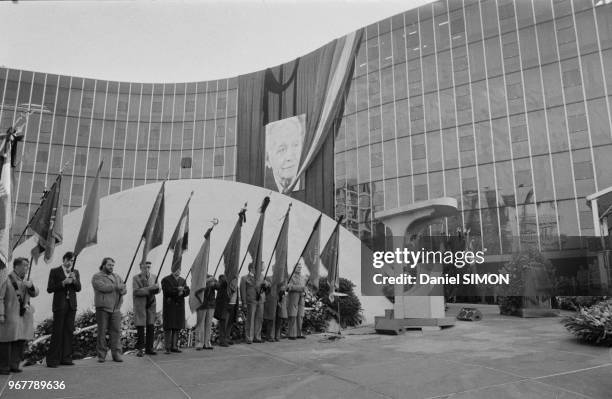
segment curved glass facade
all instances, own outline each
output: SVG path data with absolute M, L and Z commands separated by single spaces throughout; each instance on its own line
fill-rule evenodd
M 233 79 L 196 83 L 160 84 L 147 84 L 103 81 L 25 71 L 0 69 L 0 94 L 2 101 L 0 129 L 5 132 L 25 110 L 34 109 L 27 122 L 24 141 L 19 144 L 15 174 L 15 198 L 13 236 L 20 234 L 39 204 L 44 189 L 51 185 L 60 169 L 65 165 L 63 191 L 65 212 L 82 207 L 100 161 L 104 160 L 101 176 L 101 190 L 103 194 L 110 194 L 163 179 L 168 175 L 171 179 L 198 178 L 214 178 L 234 180 L 235 171 L 237 80 Z
M 352 85 L 347 95 L 344 117 L 335 145 L 336 213 L 347 214 L 347 227 L 364 240 L 381 235 L 381 228 L 372 218 L 374 212 L 442 196 L 456 197 L 461 210 L 460 215 L 432 228 L 432 234 L 455 231 L 462 225 L 476 237 L 477 245 L 487 249 L 489 255 L 511 252 L 514 236 L 538 244 L 543 249 L 570 248 L 572 244 L 567 237 L 593 234 L 593 219 L 584 197 L 612 185 L 609 159 L 612 155 L 611 103 L 612 77 L 612 5 L 590 0 L 451 1 L 432 3 L 366 27 L 366 38 L 358 53 Z
M 593 220 L 584 196 L 612 185 L 609 159 L 612 155 L 612 5 L 599 0 L 483 0 L 441 0 L 367 26 L 355 62 L 350 88 L 345 94 L 344 114 L 334 143 L 335 215 L 346 215 L 345 226 L 367 243 L 385 233 L 373 217 L 375 212 L 441 196 L 457 198 L 461 211 L 458 216 L 432 227 L 434 234 L 468 228 L 490 255 L 510 252 L 514 236 L 521 236 L 545 249 L 572 246 L 564 237 L 593 234 Z M 104 81 L 0 68 L 0 128 L 5 131 L 24 109 L 42 109 L 30 114 L 16 167 L 14 236 L 20 233 L 39 203 L 42 192 L 65 163 L 65 212 L 82 206 L 99 161 L 106 160 L 102 172 L 102 191 L 108 194 L 164 179 L 209 178 L 236 180 L 237 150 L 238 78 L 197 83 L 149 84 Z

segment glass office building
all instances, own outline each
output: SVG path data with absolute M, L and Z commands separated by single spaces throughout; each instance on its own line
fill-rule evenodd
M 469 229 L 479 247 L 487 248 L 489 256 L 509 253 L 516 235 L 547 250 L 571 247 L 566 237 L 593 234 L 593 219 L 584 197 L 612 185 L 610 162 L 612 155 L 612 5 L 603 0 L 463 0 L 441 0 L 364 27 L 333 146 L 335 188 L 328 188 L 335 205 L 329 216 L 346 215 L 344 226 L 368 243 L 385 233 L 375 218 L 375 212 L 438 197 L 455 197 L 460 207 L 459 215 L 432 227 L 432 233 L 453 232 L 460 228 Z M 165 179 L 211 178 L 236 180 L 238 165 L 240 77 L 208 82 L 165 84 L 148 84 L 106 81 L 0 68 L 1 127 L 4 132 L 24 109 L 34 109 L 28 120 L 15 171 L 15 219 L 13 235 L 19 234 L 37 207 L 43 191 L 65 163 L 64 198 L 66 212 L 82 206 L 100 160 L 106 160 L 102 170 L 102 191 L 109 194 Z

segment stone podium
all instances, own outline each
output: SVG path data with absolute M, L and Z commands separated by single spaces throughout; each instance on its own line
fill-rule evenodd
M 404 285 L 394 285 L 395 302 L 392 310 L 387 310 L 384 316 L 375 317 L 375 330 L 380 333 L 393 333 L 397 334 L 411 328 L 430 329 L 438 329 L 456 324 L 454 318 L 445 316 L 445 305 L 443 296 L 431 296 L 419 295 L 420 292 L 426 293 L 428 288 L 417 285 L 404 292 Z M 457 202 L 455 198 L 445 197 L 419 202 L 401 207 L 376 213 L 375 218 L 385 224 L 391 231 L 394 237 L 403 237 L 407 235 L 417 235 L 434 222 L 445 217 L 455 216 L 457 212 Z M 393 271 L 397 275 L 403 271 L 403 265 L 394 265 Z M 393 242 L 394 247 L 403 246 L 403 243 Z

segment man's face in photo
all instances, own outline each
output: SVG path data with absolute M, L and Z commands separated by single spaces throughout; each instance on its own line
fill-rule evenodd
M 268 127 L 266 137 L 266 164 L 273 172 L 275 181 L 280 185 L 279 189 L 282 190 L 290 184 L 297 174 L 303 145 L 303 128 L 298 118 L 294 117 L 283 121 L 271 124 Z

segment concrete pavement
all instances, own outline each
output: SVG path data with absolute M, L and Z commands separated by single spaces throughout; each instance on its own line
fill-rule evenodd
M 310 336 L 305 340 L 249 345 L 244 344 L 207 351 L 184 350 L 182 354 L 138 358 L 133 355 L 124 355 L 125 363 L 108 362 L 99 365 L 94 358 L 77 361 L 75 366 L 52 369 L 41 366 L 26 367 L 23 373 L 11 376 L 10 380 L 63 380 L 67 387 L 63 390 L 40 391 L 9 389 L 7 376 L 0 378 L 0 398 L 224 398 L 433 398 L 497 398 L 587 398 L 609 399 L 612 395 L 612 353 L 609 348 L 587 346 L 576 342 L 560 323 L 560 318 L 524 319 L 496 316 L 477 322 L 459 322 L 453 328 L 431 332 L 412 331 L 400 336 L 382 336 L 368 333 L 374 330 L 366 328 L 346 332 L 343 339 L 332 341 L 322 336 Z

